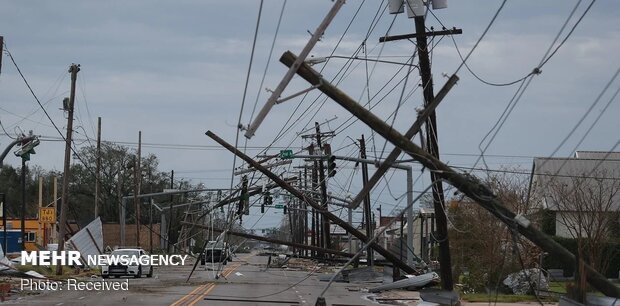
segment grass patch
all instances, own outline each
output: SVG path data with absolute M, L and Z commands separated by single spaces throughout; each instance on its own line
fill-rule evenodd
M 547 290 L 554 292 L 564 294 L 566 294 L 566 282 L 550 282 L 549 285 L 549 289 Z

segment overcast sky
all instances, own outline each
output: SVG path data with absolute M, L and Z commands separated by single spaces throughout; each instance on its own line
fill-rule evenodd
M 233 156 L 203 134 L 209 129 L 234 144 L 260 1 L 30 1 L 4 0 L 0 12 L 0 35 L 55 124 L 65 133 L 66 117 L 60 109 L 70 87 L 69 64 L 80 63 L 75 124 L 78 147 L 96 139 L 96 117 L 102 117 L 102 138 L 106 141 L 135 143 L 142 130 L 143 152 L 157 154 L 161 171 L 175 170 L 176 176 L 213 187 L 228 187 Z M 620 66 L 619 1 L 602 0 L 595 3 L 565 43 L 532 80 L 489 147 L 486 162 L 491 169 L 515 165 L 530 169 L 533 156 L 549 156 L 587 111 Z M 481 78 L 492 83 L 507 83 L 523 78 L 539 64 L 577 1 L 508 1 L 488 33 L 466 63 Z M 437 115 L 441 159 L 452 165 L 471 167 L 480 153 L 479 144 L 501 115 L 521 83 L 503 87 L 484 85 L 463 68 L 457 73 L 461 80 L 441 103 Z M 335 118 L 322 128 L 337 131 L 330 143 L 342 155 L 358 156 L 353 140 L 365 135 L 370 158 L 382 157 L 385 140 L 374 136 L 366 125 L 349 120 L 350 114 L 315 90 L 303 99 L 299 97 L 274 107 L 247 146 L 251 156 L 260 153 L 258 149 L 270 145 L 290 117 L 284 133 L 268 152 L 275 153 L 287 147 L 297 150 L 308 144 L 296 135 L 317 123 Z M 333 3 L 327 0 L 287 1 L 272 57 L 268 58 L 283 0 L 265 0 L 242 120 L 247 125 L 259 93 L 256 113 L 268 98 L 265 88 L 274 89 L 287 70 L 277 60 L 286 49 L 298 54 Z M 377 40 L 387 32 L 401 34 L 414 32 L 413 20 L 404 15 L 388 15 L 382 1 L 348 0 L 311 54 L 318 57 L 330 55 L 353 56 L 368 34 L 365 51 L 356 55 L 406 63 L 416 46 L 408 40 L 380 44 Z M 396 109 L 407 69 L 395 64 L 377 64 L 355 60 L 337 86 L 365 105 L 370 95 L 373 112 L 386 120 Z M 3 54 L 0 78 L 0 119 L 9 134 L 31 130 L 47 139 L 60 137 L 35 101 L 7 55 Z M 434 11 L 427 18 L 427 28 L 458 27 L 464 32 L 453 37 L 463 56 L 470 51 L 502 1 L 472 1 L 451 1 L 448 9 Z M 580 145 L 576 146 L 620 85 L 617 79 L 555 156 L 568 156 L 575 150 L 609 150 L 619 141 L 620 104 L 614 99 Z M 435 37 L 431 44 L 436 93 L 461 62 L 451 37 Z M 422 102 L 418 70 L 412 70 L 405 92 L 406 99 L 398 110 L 394 126 L 403 133 L 411 125 Z M 62 171 L 63 143 L 44 140 L 29 163 Z M 351 164 L 342 164 L 343 171 L 329 184 L 335 194 L 355 193 L 362 186 L 358 174 L 350 183 Z M 348 61 L 336 58 L 318 66 L 327 80 L 340 79 L 339 71 Z M 405 191 L 404 174 L 395 172 L 388 192 L 397 198 Z M 582 1 L 559 40 L 564 38 L 591 1 Z M 383 181 L 373 195 L 389 208 L 397 202 L 392 196 L 378 195 L 385 185 Z M 309 86 L 297 77 L 285 92 L 286 96 Z M 20 160 L 10 154 L 4 162 L 17 166 Z M 0 146 L 5 147 L 11 140 L 2 132 Z M 260 84 L 268 59 L 270 63 L 262 89 Z M 416 186 L 416 190 L 424 188 L 427 172 Z M 378 11 L 376 27 L 370 25 Z

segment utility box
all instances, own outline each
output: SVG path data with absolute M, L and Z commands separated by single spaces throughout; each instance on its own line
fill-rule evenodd
M 6 233 L 7 235 L 7 250 L 4 250 L 6 255 L 6 253 L 15 253 L 20 252 L 22 251 L 21 242 L 21 231 L 9 230 L 8 229 Z M 4 249 L 4 231 L 0 230 L 0 244 Z

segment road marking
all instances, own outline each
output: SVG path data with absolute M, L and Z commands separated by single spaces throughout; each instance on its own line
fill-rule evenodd
M 172 304 L 170 306 L 177 306 L 184 305 L 191 306 L 202 300 L 218 283 L 207 283 L 199 286 Z M 225 278 L 227 277 L 243 264 L 243 262 L 230 266 L 222 272 L 222 276 Z M 240 260 L 244 261 L 253 255 L 248 255 Z
M 79 297 L 78 300 L 81 300 L 85 298 L 85 296 L 81 296 L 83 297 Z
M 201 285 L 196 288 L 180 299 L 172 304 L 171 305 L 171 306 L 175 306 L 180 305 L 187 299 L 191 297 L 196 291 L 202 288 L 208 284 L 204 284 L 202 285 Z

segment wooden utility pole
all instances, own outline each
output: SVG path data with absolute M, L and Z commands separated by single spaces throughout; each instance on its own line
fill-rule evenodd
M 0 72 L 1 74 L 2 62 L 2 53 L 4 49 L 3 46 L 3 36 L 0 36 Z
M 134 164 L 134 196 L 136 232 L 136 246 L 140 247 L 140 231 L 141 227 L 140 216 L 140 209 L 141 207 L 140 202 L 141 200 L 137 197 L 140 193 L 141 173 L 141 168 L 140 164 L 141 158 L 141 131 L 139 131 L 139 136 L 137 154 L 136 160 Z
M 58 214 L 59 207 L 58 204 L 58 180 L 56 176 L 53 176 L 53 200 L 52 202 L 57 214 Z M 52 224 L 50 227 L 50 237 L 53 237 L 52 232 L 53 228 L 54 228 Z M 52 243 L 54 240 L 53 238 L 50 239 Z
M 71 148 L 72 144 L 73 122 L 74 108 L 77 74 L 80 70 L 80 65 L 72 64 L 68 70 L 71 74 L 71 89 L 67 107 L 68 117 L 64 162 L 63 181 L 61 195 L 60 215 L 58 238 L 58 252 L 63 251 L 64 249 L 67 219 L 67 213 L 69 205 L 69 195 L 68 190 L 70 175 L 70 170 Z M 62 265 L 57 265 L 56 270 L 56 275 L 62 275 Z
M 266 168 L 219 137 L 210 131 L 206 131 L 206 135 L 240 158 L 265 175 L 285 190 L 314 208 L 322 214 L 324 218 L 326 218 L 341 227 L 346 231 L 351 233 L 361 241 L 364 243 L 368 243 L 371 239 L 355 228 L 351 224 L 325 209 L 318 203 L 300 191 L 292 187 L 278 176 Z M 417 271 L 402 261 L 394 254 L 390 252 L 375 242 L 371 242 L 369 246 L 395 265 L 407 273 L 417 273 Z
M 167 246 L 167 252 L 170 253 L 171 249 L 171 244 L 170 246 L 171 238 L 172 221 L 173 213 L 173 204 L 174 196 L 170 194 L 169 214 L 168 223 L 166 244 Z M 174 189 L 174 170 L 171 170 L 171 175 L 170 180 L 171 178 L 170 185 L 170 190 Z
M 366 226 L 366 237 L 373 237 L 373 230 L 372 213 L 371 206 L 370 195 L 367 195 L 364 199 L 364 214 Z M 366 163 L 361 163 L 362 171 L 362 182 L 363 186 L 366 186 L 368 182 L 368 167 Z M 360 158 L 366 159 L 366 152 L 365 139 L 363 133 L 361 139 L 359 139 L 360 145 Z M 368 266 L 372 266 L 374 263 L 372 250 L 367 250 L 367 262 Z
M 318 161 L 319 169 L 319 176 L 321 192 L 321 202 L 323 209 L 328 210 L 327 195 L 327 190 L 325 174 L 324 164 L 322 159 Z M 325 218 L 322 218 L 322 234 L 323 244 L 324 248 L 331 249 L 330 224 L 329 220 Z M 319 153 L 323 156 L 322 151 L 323 149 L 321 135 L 320 126 L 318 122 L 315 122 L 316 138 Z
M 98 117 L 97 139 L 96 158 L 96 167 L 95 180 L 96 178 L 95 187 L 95 197 L 94 214 L 95 220 L 99 215 L 100 211 L 99 210 L 100 198 L 101 194 L 100 187 L 101 174 L 100 176 L 101 168 L 101 117 Z
M 321 235 L 320 220 L 320 215 L 313 206 L 312 211 L 312 245 L 317 246 L 322 248 L 323 246 L 322 240 L 320 239 Z M 318 187 L 318 164 L 315 159 L 312 166 L 311 181 L 311 187 L 314 192 Z M 314 155 L 314 144 L 311 144 L 308 149 L 310 155 Z M 313 256 L 317 256 L 322 255 L 318 253 L 314 253 Z M 313 194 L 310 196 L 315 200 L 315 195 Z
M 398 147 L 420 163 L 421 165 L 438 174 L 439 178 L 451 184 L 464 194 L 479 204 L 507 226 L 514 229 L 547 252 L 552 256 L 556 256 L 560 261 L 567 265 L 575 266 L 578 261 L 572 253 L 551 238 L 534 227 L 525 216 L 516 214 L 507 208 L 503 204 L 491 190 L 474 177 L 463 175 L 454 170 L 412 142 L 343 92 L 322 78 L 321 74 L 306 64 L 302 64 L 297 71 L 299 75 L 311 84 L 318 85 L 317 88 L 393 144 Z M 595 288 L 608 296 L 620 298 L 620 288 L 617 287 L 589 265 L 584 264 L 586 277 L 589 283 Z M 280 60 L 286 65 L 291 65 L 296 56 L 287 51 Z
M 41 175 L 38 180 L 38 209 L 37 213 L 39 213 L 41 208 L 43 207 L 43 178 Z M 46 223 L 41 224 L 40 220 L 39 219 L 38 226 L 38 231 L 36 237 L 36 243 L 45 247 L 47 245 L 46 244 L 43 240 L 45 234 L 41 235 L 40 234 L 42 229 L 42 225 L 43 225 L 43 232 L 45 232 L 46 228 Z
M 434 172 L 430 172 L 431 182 L 435 182 L 433 188 L 433 201 L 436 219 L 437 230 L 437 234 L 435 238 L 439 241 L 439 252 L 440 274 L 442 289 L 452 291 L 453 285 L 448 233 L 447 217 L 445 213 L 445 203 L 443 186 L 438 174 Z M 416 32 L 416 38 L 419 63 L 419 69 L 421 76 L 423 89 L 424 105 L 426 108 L 434 99 L 433 84 L 428 48 L 424 15 L 414 17 Z M 438 133 L 436 119 L 436 114 L 433 110 L 428 118 L 426 125 L 427 152 L 435 158 L 439 159 Z

